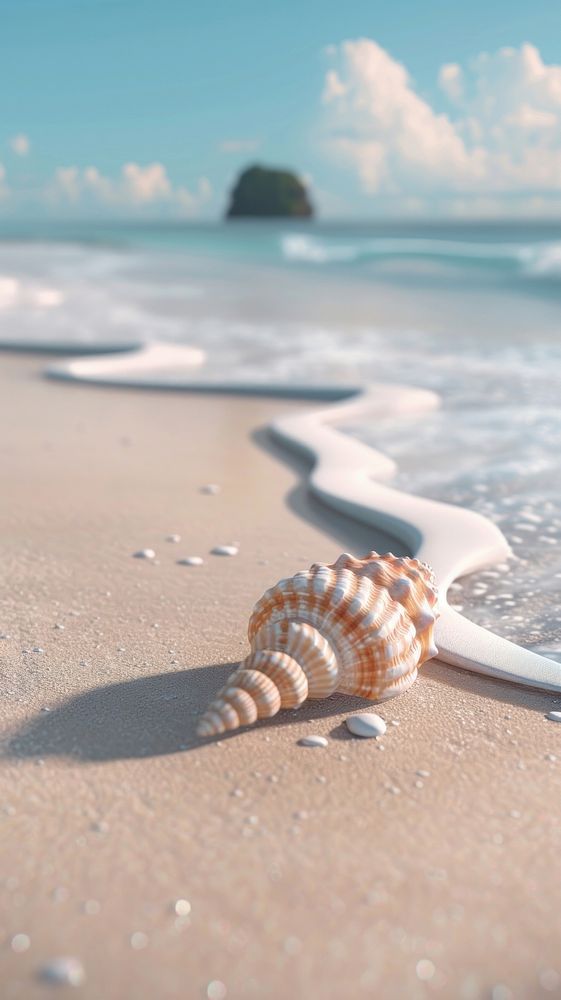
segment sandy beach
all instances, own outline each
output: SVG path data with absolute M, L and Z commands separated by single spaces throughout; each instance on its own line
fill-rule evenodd
M 379 709 L 389 726 L 382 741 L 352 739 L 343 720 L 365 703 L 339 695 L 206 745 L 194 739 L 195 718 L 247 650 L 246 625 L 254 601 L 278 578 L 342 552 L 399 547 L 308 499 L 300 465 L 269 442 L 263 428 L 273 416 L 303 405 L 275 400 L 83 387 L 44 380 L 42 356 L 0 356 L 0 528 L 3 587 L 0 620 L 2 757 L 0 761 L 2 996 L 30 1000 L 57 992 L 44 981 L 46 963 L 64 955 L 80 960 L 85 977 L 75 993 L 91 1000 L 194 998 L 424 998 L 501 999 L 561 996 L 559 852 L 561 848 L 561 728 L 544 717 L 560 700 L 431 662 L 409 692 Z M 327 748 L 304 749 L 297 740 L 312 733 L 328 737 Z M 209 555 L 213 546 L 236 541 L 240 552 L 232 558 Z M 178 558 L 202 555 L 201 567 L 178 566 Z M 156 550 L 155 561 L 131 558 L 143 547 Z M 207 482 L 221 485 L 217 496 L 200 492 Z

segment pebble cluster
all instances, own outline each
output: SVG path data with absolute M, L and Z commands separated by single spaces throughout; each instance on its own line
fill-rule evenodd
M 210 555 L 224 556 L 229 557 L 237 555 L 239 551 L 239 542 L 224 544 L 217 544 L 210 551 Z M 201 556 L 195 555 L 189 555 L 176 560 L 177 565 L 192 567 L 197 567 L 204 564 L 204 560 Z M 134 558 L 146 560 L 156 560 L 157 556 L 156 551 L 151 548 L 144 548 L 136 551 L 132 554 Z M 200 492 L 207 495 L 217 495 L 220 491 L 220 485 L 213 483 L 200 486 Z M 165 541 L 168 543 L 177 544 L 181 542 L 181 535 L 177 533 L 171 533 L 165 536 Z M 57 625 L 56 628 L 65 628 L 61 625 Z M 0 638 L 7 638 L 7 636 L 0 636 Z

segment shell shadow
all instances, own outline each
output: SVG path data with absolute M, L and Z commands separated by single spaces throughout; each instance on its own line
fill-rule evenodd
M 197 718 L 239 663 L 229 662 L 139 678 L 88 690 L 67 700 L 48 712 L 40 712 L 12 733 L 4 745 L 2 756 L 23 759 L 54 757 L 72 758 L 82 763 L 163 756 L 197 749 L 214 742 L 243 737 L 245 729 L 229 732 L 209 740 L 199 740 L 195 734 Z M 435 660 L 423 666 L 423 675 L 476 696 L 544 713 L 552 707 L 549 695 L 452 668 Z M 250 728 L 255 730 L 307 722 L 369 709 L 375 710 L 375 703 L 356 697 L 336 693 L 327 699 L 309 701 L 295 711 L 283 710 L 272 719 L 263 720 Z M 330 733 L 331 739 L 342 740 L 353 739 L 339 719 Z
M 199 715 L 239 663 L 223 663 L 139 678 L 92 689 L 74 696 L 47 712 L 40 712 L 11 734 L 4 746 L 3 756 L 19 758 L 69 757 L 82 762 L 96 762 L 167 755 L 203 747 L 214 740 L 199 740 L 195 734 L 195 726 Z M 322 718 L 348 711 L 355 711 L 366 704 L 362 699 L 334 694 L 330 699 L 308 702 L 295 712 L 283 711 L 272 719 L 257 723 L 252 729 L 289 724 Z M 241 736 L 245 730 L 237 730 L 217 738 L 224 739 Z

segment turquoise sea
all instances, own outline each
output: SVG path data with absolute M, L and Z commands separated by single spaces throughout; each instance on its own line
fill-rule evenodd
M 205 374 L 233 380 L 358 383 L 384 379 L 435 389 L 442 397 L 442 409 L 419 423 L 393 419 L 348 430 L 397 458 L 400 470 L 397 485 L 409 491 L 473 507 L 498 522 L 511 543 L 516 559 L 458 585 L 453 597 L 469 617 L 521 643 L 561 660 L 561 223 L 297 223 L 281 219 L 275 223 L 185 224 L 1 224 L 0 229 L 0 338 L 5 344 L 56 348 L 69 352 L 164 340 L 202 346 L 209 360 Z

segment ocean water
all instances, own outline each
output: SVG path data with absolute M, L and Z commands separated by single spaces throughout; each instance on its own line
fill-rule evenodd
M 235 380 L 361 383 L 371 380 L 389 380 L 433 389 L 441 395 L 442 409 L 420 421 L 389 420 L 347 429 L 398 460 L 396 485 L 408 491 L 471 507 L 498 523 L 512 546 L 514 559 L 455 585 L 452 598 L 468 617 L 518 642 L 561 659 L 561 224 L 328 225 L 280 221 L 221 225 L 47 225 L 0 229 L 0 340 L 5 343 L 84 350 L 163 340 L 203 347 L 209 359 L 205 375 Z

